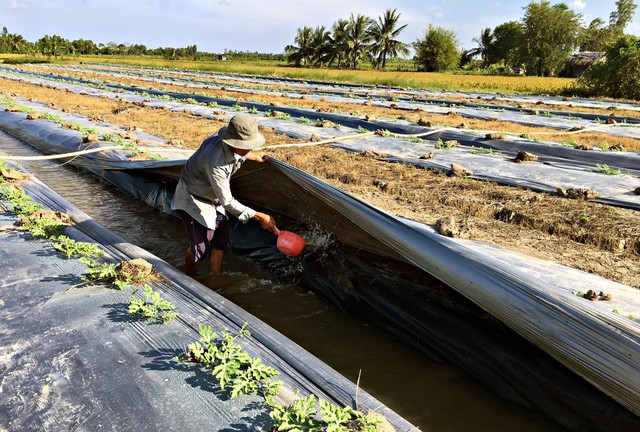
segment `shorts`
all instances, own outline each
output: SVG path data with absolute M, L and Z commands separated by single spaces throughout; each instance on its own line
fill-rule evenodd
M 229 242 L 230 234 L 229 222 L 227 217 L 219 213 L 217 214 L 215 230 L 205 227 L 197 221 L 186 212 L 180 209 L 176 210 L 182 221 L 185 231 L 190 242 L 190 248 L 193 254 L 194 259 L 194 263 L 206 259 L 210 254 L 212 249 L 224 250 Z

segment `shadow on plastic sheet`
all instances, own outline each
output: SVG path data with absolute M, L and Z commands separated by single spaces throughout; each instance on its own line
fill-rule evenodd
M 237 423 L 229 425 L 229 427 L 219 430 L 219 432 L 243 432 L 247 431 L 247 425 L 252 425 L 253 426 L 252 430 L 268 431 L 272 423 L 268 413 L 260 403 L 256 402 L 251 402 L 242 409 L 242 412 L 248 412 L 253 413 L 246 416 L 241 417 L 240 420 L 246 423 Z M 256 416 L 255 414 L 257 410 L 261 410 L 260 414 Z
M 70 274 L 65 274 L 54 276 L 49 277 L 44 277 L 39 281 L 44 282 L 58 282 L 64 285 L 66 285 L 72 288 L 78 288 L 82 286 L 85 282 L 80 275 L 69 273 Z

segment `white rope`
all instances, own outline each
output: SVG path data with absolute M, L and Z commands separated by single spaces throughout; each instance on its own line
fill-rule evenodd
M 387 132 L 372 131 L 363 133 L 332 138 L 320 141 L 295 144 L 284 144 L 262 147 L 261 150 L 266 150 L 278 148 L 297 147 L 303 147 L 321 145 L 334 142 L 351 139 L 359 138 L 376 135 L 383 135 Z M 389 133 L 390 136 L 399 137 L 422 137 L 450 130 L 459 130 L 456 128 L 442 128 L 418 134 L 405 134 Z
M 114 146 L 109 146 L 79 151 L 67 153 L 51 155 L 43 156 L 20 156 L 0 155 L 0 160 L 43 160 L 58 159 L 72 157 L 87 154 L 113 150 L 122 149 L 120 146 Z

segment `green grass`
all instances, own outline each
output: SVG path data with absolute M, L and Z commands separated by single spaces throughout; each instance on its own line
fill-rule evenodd
M 559 94 L 570 89 L 576 79 L 548 77 L 498 76 L 475 74 L 461 74 L 457 71 L 442 73 L 416 72 L 413 67 L 411 61 L 398 61 L 389 65 L 387 69 L 382 71 L 371 70 L 366 63 L 361 64 L 360 69 L 298 68 L 288 65 L 284 62 L 273 60 L 238 61 L 234 60 L 222 61 L 172 61 L 150 56 L 80 56 L 76 58 L 70 57 L 51 61 L 63 64 L 76 64 L 81 61 L 149 67 L 153 68 L 186 69 L 205 71 L 270 76 L 314 80 L 421 89 L 499 92 L 506 93 Z

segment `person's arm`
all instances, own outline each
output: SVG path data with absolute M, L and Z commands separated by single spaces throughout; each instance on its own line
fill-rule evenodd
M 253 219 L 259 222 L 262 228 L 277 235 L 277 230 L 274 218 L 267 214 L 261 212 L 257 212 L 251 208 L 241 203 L 232 196 L 228 171 L 222 167 L 214 167 L 212 170 L 212 176 L 210 180 L 212 188 L 221 205 L 230 213 L 237 217 L 241 222 L 246 223 L 249 219 Z
M 252 150 L 246 155 L 246 159 L 258 162 L 265 162 L 268 157 L 268 155 L 261 151 Z
M 256 211 L 241 203 L 232 196 L 230 185 L 230 175 L 228 169 L 225 167 L 214 167 L 211 171 L 210 184 L 220 204 L 225 210 L 238 218 L 241 222 L 245 223 L 256 215 Z

